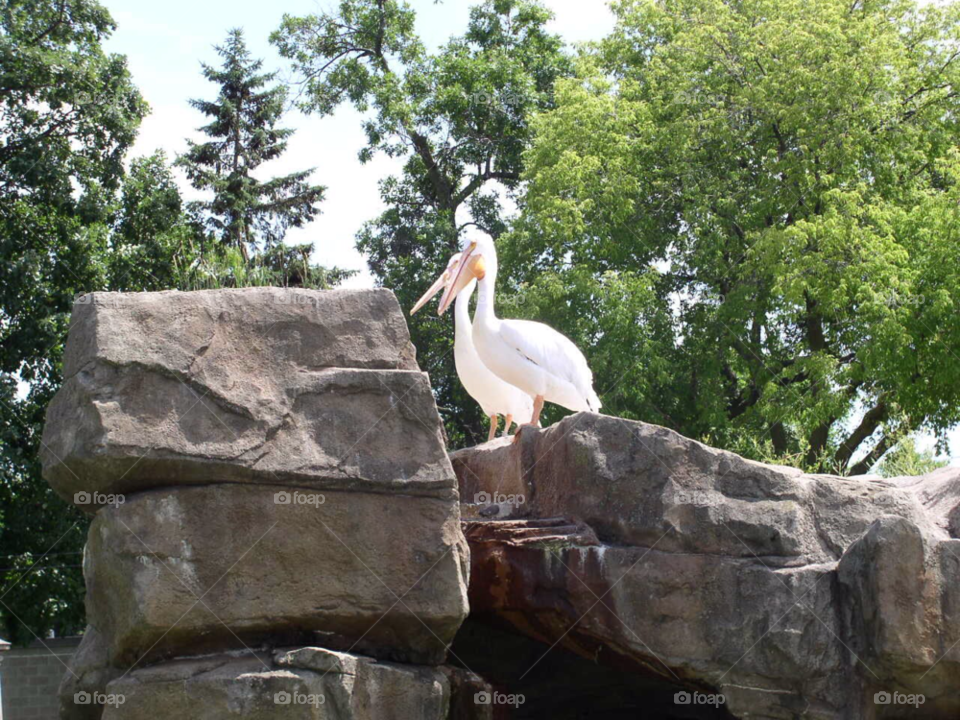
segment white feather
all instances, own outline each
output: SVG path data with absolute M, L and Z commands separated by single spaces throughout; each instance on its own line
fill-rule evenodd
M 531 420 L 533 411 L 533 398 L 519 389 L 505 382 L 487 368 L 481 360 L 473 343 L 471 322 L 468 309 L 470 299 L 476 286 L 476 281 L 472 281 L 457 297 L 455 309 L 455 340 L 454 353 L 456 369 L 461 382 L 469 395 L 479 404 L 486 416 L 501 415 L 511 415 L 518 424 L 527 423 Z
M 485 275 L 480 282 L 480 295 L 473 325 L 473 343 L 482 362 L 502 380 L 532 396 L 541 395 L 545 400 L 575 411 L 600 411 L 601 403 L 593 388 L 593 377 L 585 358 L 572 341 L 554 329 L 542 323 L 522 320 L 502 320 L 496 317 L 493 307 L 497 260 L 494 245 L 489 239 L 482 237 L 470 241 L 477 243 L 472 253 L 481 255 L 486 266 Z

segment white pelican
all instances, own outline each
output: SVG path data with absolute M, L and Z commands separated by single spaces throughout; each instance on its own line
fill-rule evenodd
M 469 314 L 469 302 L 477 283 L 472 279 L 457 297 L 455 309 L 455 335 L 454 354 L 456 370 L 461 382 L 469 395 L 478 403 L 483 411 L 490 419 L 489 441 L 495 438 L 499 422 L 498 415 L 505 415 L 504 433 L 508 433 L 514 419 L 520 424 L 530 421 L 533 411 L 533 398 L 517 388 L 506 383 L 488 369 L 481 360 L 473 344 L 471 322 Z M 417 303 L 411 311 L 412 316 L 434 295 L 451 281 L 457 268 L 461 254 L 457 253 L 451 259 L 447 268 L 438 280 Z
M 487 367 L 502 380 L 534 397 L 534 407 L 530 425 L 537 425 L 544 402 L 549 401 L 575 411 L 599 411 L 601 403 L 594 390 L 592 374 L 582 353 L 568 338 L 545 324 L 521 320 L 502 320 L 496 317 L 494 307 L 494 289 L 497 271 L 497 257 L 493 242 L 483 236 L 467 241 L 460 257 L 453 260 L 447 271 L 452 272 L 453 276 L 435 284 L 420 301 L 421 306 L 444 286 L 445 290 L 440 302 L 439 313 L 443 314 L 453 300 L 475 279 L 479 284 L 479 297 L 473 325 L 473 341 L 480 358 Z

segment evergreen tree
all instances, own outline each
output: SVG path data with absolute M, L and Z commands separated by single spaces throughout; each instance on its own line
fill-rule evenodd
M 250 249 L 268 250 L 280 244 L 290 227 L 300 227 L 318 214 L 325 187 L 309 184 L 310 169 L 262 182 L 253 176 L 258 167 L 283 155 L 293 130 L 276 127 L 283 113 L 287 92 L 284 86 L 270 86 L 277 73 L 261 73 L 262 61 L 252 59 L 245 43 L 242 30 L 234 29 L 229 34 L 225 44 L 216 48 L 224 63 L 219 69 L 203 64 L 203 75 L 221 87 L 216 101 L 194 100 L 190 103 L 213 120 L 201 129 L 211 140 L 203 143 L 189 143 L 189 151 L 178 160 L 196 189 L 213 192 L 213 199 L 194 204 L 207 215 L 212 232 L 225 244 L 239 248 L 248 261 Z

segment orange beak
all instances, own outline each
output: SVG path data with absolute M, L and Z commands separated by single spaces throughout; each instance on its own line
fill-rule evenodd
M 452 279 L 447 285 L 439 306 L 438 314 L 442 315 L 449 307 L 458 294 L 474 279 L 481 280 L 485 274 L 485 265 L 482 255 L 474 255 L 477 246 L 474 241 L 462 255 L 456 268 Z

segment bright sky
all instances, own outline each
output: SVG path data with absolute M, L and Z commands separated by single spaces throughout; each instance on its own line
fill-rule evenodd
M 290 77 L 289 68 L 268 42 L 269 34 L 279 26 L 283 13 L 303 15 L 334 7 L 334 0 L 286 0 L 276 3 L 220 0 L 147 2 L 140 0 L 102 0 L 112 13 L 119 27 L 107 46 L 110 51 L 126 54 L 135 81 L 153 110 L 144 122 L 132 156 L 164 149 L 171 158 L 186 149 L 185 137 L 198 138 L 195 129 L 205 123 L 203 116 L 188 105 L 188 98 L 214 99 L 217 88 L 202 77 L 199 63 L 220 64 L 212 45 L 222 42 L 230 28 L 243 27 L 253 56 L 265 59 L 265 70 L 281 70 L 280 78 Z M 315 261 L 363 271 L 347 284 L 364 287 L 373 285 L 362 257 L 354 248 L 355 235 L 365 220 L 375 217 L 382 210 L 377 181 L 399 170 L 400 162 L 380 156 L 363 166 L 356 157 L 364 143 L 359 114 L 346 104 L 331 117 L 321 118 L 291 112 L 282 124 L 296 130 L 286 155 L 263 168 L 268 177 L 316 166 L 313 180 L 328 188 L 321 216 L 309 226 L 288 235 L 288 242 L 315 242 Z M 614 23 L 604 0 L 545 0 L 557 15 L 552 28 L 570 43 L 602 38 Z M 472 1 L 450 0 L 436 5 L 433 0 L 410 0 L 418 15 L 417 32 L 431 49 L 465 30 Z M 196 197 L 184 180 L 184 195 Z
M 200 62 L 220 64 L 212 45 L 222 42 L 230 28 L 243 27 L 253 56 L 265 59 L 265 70 L 281 70 L 280 78 L 289 77 L 289 68 L 268 43 L 269 34 L 277 28 L 284 13 L 302 15 L 332 7 L 336 0 L 285 0 L 279 3 L 226 0 L 169 0 L 149 3 L 142 0 L 100 0 L 110 9 L 119 27 L 107 46 L 110 51 L 127 55 L 134 79 L 153 111 L 144 122 L 132 156 L 145 155 L 163 148 L 171 159 L 186 149 L 185 138 L 200 138 L 195 129 L 205 123 L 203 116 L 188 105 L 188 98 L 214 99 L 217 89 L 200 74 Z M 280 175 L 307 167 L 317 167 L 312 180 L 328 188 L 321 216 L 309 226 L 288 235 L 289 242 L 315 242 L 315 261 L 362 271 L 347 286 L 366 287 L 373 285 L 362 256 L 354 249 L 355 235 L 363 223 L 382 211 L 377 181 L 399 170 L 400 163 L 381 156 L 362 166 L 356 156 L 365 143 L 358 113 L 345 104 L 332 117 L 320 118 L 290 112 L 283 125 L 297 130 L 284 157 L 264 167 L 266 176 Z M 551 29 L 573 44 L 606 36 L 614 22 L 605 0 L 543 0 L 556 14 Z M 409 0 L 418 13 L 417 28 L 420 36 L 431 49 L 465 30 L 472 0 Z M 953 465 L 960 465 L 960 428 L 952 433 Z M 932 437 L 919 437 L 920 447 L 933 447 Z M 197 196 L 181 177 L 185 197 Z

